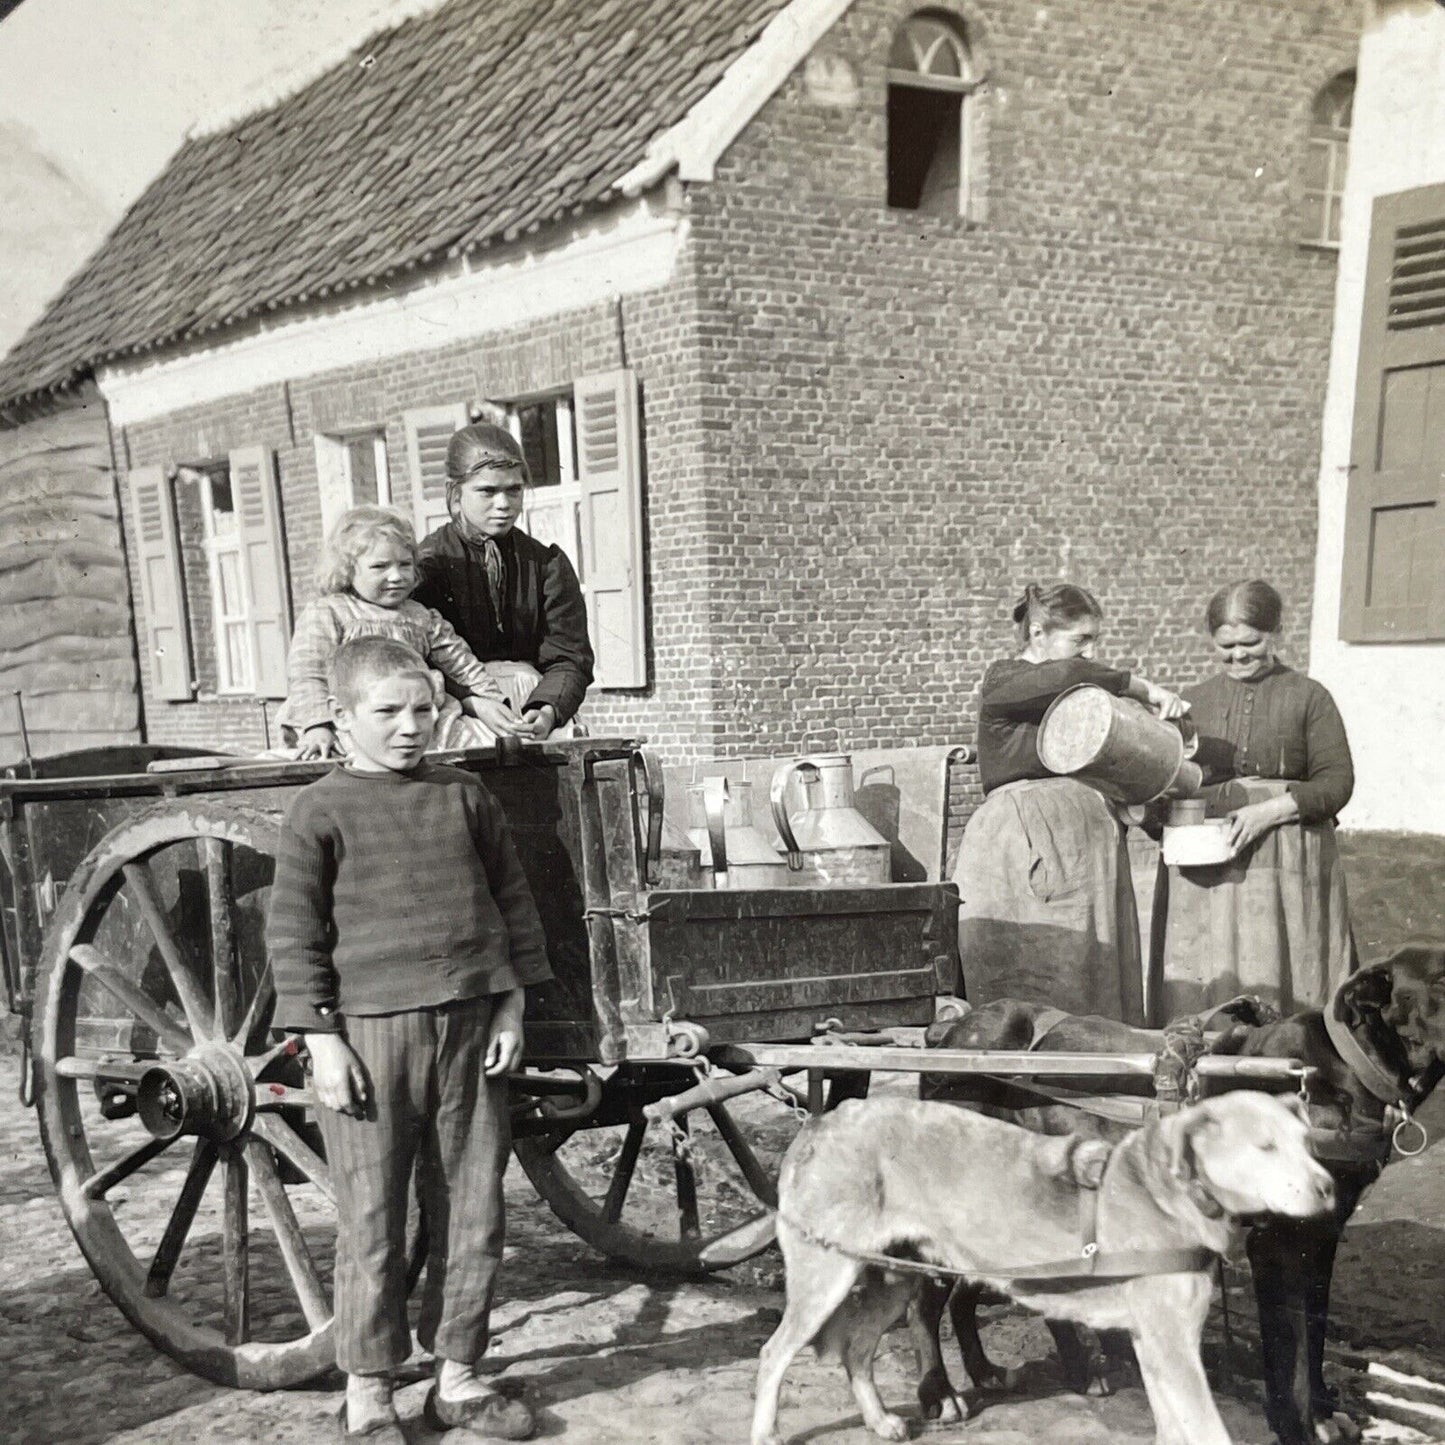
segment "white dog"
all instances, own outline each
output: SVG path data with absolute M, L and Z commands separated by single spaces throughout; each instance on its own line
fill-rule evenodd
M 883 1332 L 904 1314 L 920 1278 L 861 1260 L 856 1255 L 895 1255 L 940 1264 L 1007 1293 L 1051 1318 L 1130 1332 L 1162 1445 L 1230 1445 L 1200 1360 L 1200 1341 L 1211 1295 L 1210 1255 L 1226 1252 L 1241 1237 L 1238 1217 L 1266 1213 L 1308 1218 L 1333 1206 L 1333 1180 L 1306 1150 L 1306 1112 L 1298 1100 L 1240 1091 L 1217 1097 L 1149 1123 L 1116 1147 L 1096 1140 L 1043 1136 L 948 1104 L 892 1098 L 851 1102 L 807 1124 L 788 1151 L 780 1176 L 777 1232 L 787 1270 L 786 1312 L 760 1356 L 751 1445 L 781 1445 L 775 1430 L 781 1382 L 796 1352 L 812 1341 L 820 1356 L 841 1358 L 866 1425 L 884 1440 L 906 1439 L 906 1422 L 883 1408 L 873 1377 L 873 1360 Z M 1065 1285 L 992 1273 L 1079 1259 L 1082 1253 L 1081 1222 L 1092 1214 L 1100 1273 L 1128 1254 L 1190 1262 L 1175 1272 Z

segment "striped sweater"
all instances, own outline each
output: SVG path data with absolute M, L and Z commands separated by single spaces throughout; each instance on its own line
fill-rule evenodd
M 277 993 L 274 1027 L 297 1032 L 342 1031 L 346 1014 L 375 1015 L 433 1007 L 542 981 L 551 977 L 541 922 L 500 806 L 472 773 L 425 763 L 410 772 L 360 773 L 341 766 L 295 794 L 282 827 L 266 932 Z

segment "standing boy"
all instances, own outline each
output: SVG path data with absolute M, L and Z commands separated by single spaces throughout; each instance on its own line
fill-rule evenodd
M 506 1076 L 521 1061 L 524 987 L 550 976 L 541 924 L 500 807 L 472 774 L 424 761 L 435 715 L 431 677 L 423 659 L 408 646 L 370 636 L 338 647 L 331 666 L 332 709 L 353 750 L 347 763 L 297 793 L 283 825 L 266 932 L 277 990 L 276 1027 L 304 1035 L 339 1214 L 335 1275 L 337 1361 L 348 1377 L 340 1433 L 381 1445 L 404 1445 L 392 1400 L 393 1374 L 412 1352 L 406 1312 L 405 1218 L 415 1160 L 431 1242 L 418 1338 L 437 1358 L 437 1380 L 425 1403 L 428 1422 L 437 1430 L 465 1424 L 486 1435 L 525 1440 L 535 1431 L 530 1410 L 489 1390 L 473 1371 L 488 1342 L 488 1318 L 504 1236 L 502 1180 L 510 1144 Z

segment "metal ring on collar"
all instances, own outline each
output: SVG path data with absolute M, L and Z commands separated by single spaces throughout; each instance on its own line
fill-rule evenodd
M 1391 1142 L 1394 1149 L 1404 1157 L 1414 1157 L 1424 1152 L 1430 1142 L 1427 1129 L 1410 1115 L 1406 1113 L 1395 1126 L 1391 1136 Z M 1413 1127 L 1418 1131 L 1419 1139 L 1418 1145 L 1413 1148 L 1406 1148 L 1400 1143 L 1401 1136 L 1409 1127 Z

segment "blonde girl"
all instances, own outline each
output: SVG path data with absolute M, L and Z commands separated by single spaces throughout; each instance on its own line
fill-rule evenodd
M 496 734 L 477 718 L 507 707 L 501 688 L 452 627 L 435 611 L 410 598 L 417 579 L 415 535 L 409 521 L 391 509 L 371 505 L 352 508 L 337 521 L 325 540 L 317 572 L 318 597 L 304 609 L 294 630 L 288 660 L 288 697 L 279 715 L 285 737 L 296 742 L 298 758 L 324 758 L 344 751 L 332 721 L 327 674 L 332 657 L 342 643 L 363 636 L 380 636 L 403 642 L 415 649 L 466 697 L 461 703 L 438 687 L 438 717 L 431 747 L 441 749 L 492 745 Z

